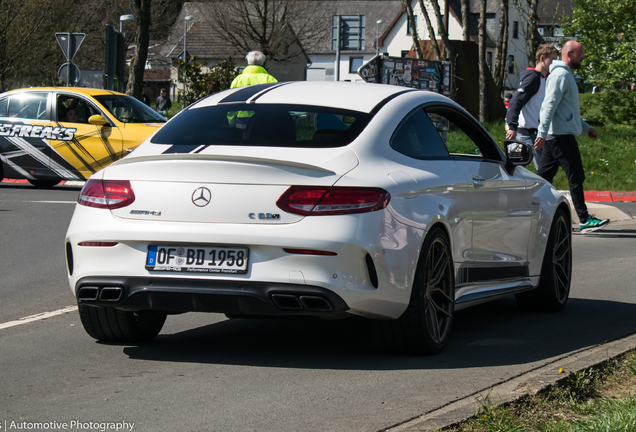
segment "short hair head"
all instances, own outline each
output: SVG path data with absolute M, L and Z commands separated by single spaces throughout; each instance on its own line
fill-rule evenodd
M 538 48 L 536 52 L 536 60 L 537 64 L 541 59 L 541 56 L 547 57 L 553 54 L 557 54 L 557 58 L 559 54 L 559 50 L 555 47 L 551 45 L 547 44 L 543 44 L 538 47 Z
M 263 65 L 267 59 L 267 58 L 262 52 L 258 51 L 250 51 L 246 56 L 247 61 L 249 65 Z

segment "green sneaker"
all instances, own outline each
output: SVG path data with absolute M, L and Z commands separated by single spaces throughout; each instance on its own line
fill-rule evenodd
M 580 229 L 581 233 L 587 233 L 595 231 L 602 228 L 606 226 L 610 223 L 610 220 L 608 219 L 601 220 L 592 215 L 589 215 L 587 220 L 585 224 L 580 224 Z

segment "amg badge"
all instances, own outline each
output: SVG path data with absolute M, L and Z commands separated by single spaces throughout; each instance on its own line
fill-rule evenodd
M 161 216 L 161 211 L 155 211 L 137 210 L 131 210 L 128 214 L 139 215 L 157 216 Z

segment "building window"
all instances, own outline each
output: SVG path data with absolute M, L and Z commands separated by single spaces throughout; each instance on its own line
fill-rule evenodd
M 408 55 L 410 51 L 408 50 L 402 50 L 401 53 L 401 58 L 407 58 Z
M 513 21 L 513 28 L 512 35 L 513 39 L 518 39 L 519 37 L 519 22 L 517 21 Z
M 545 31 L 544 27 L 537 27 L 537 32 L 540 34 L 538 35 L 544 36 Z
M 508 58 L 508 73 L 512 74 L 513 72 L 514 74 L 514 55 L 509 55 Z
M 564 32 L 562 28 L 560 27 L 555 27 L 553 30 L 553 36 L 559 37 L 563 37 L 564 36 Z
M 407 15 L 407 35 L 412 35 L 412 29 L 410 23 L 410 21 Z M 416 30 L 418 30 L 418 24 L 417 15 L 414 15 L 415 27 Z
M 492 52 L 488 52 L 486 53 L 487 57 L 487 64 L 491 71 L 492 71 L 493 67 L 493 57 Z
M 363 62 L 363 57 L 350 57 L 349 62 L 349 73 L 357 73 L 359 67 L 363 65 L 364 61 Z
M 365 28 L 366 20 L 365 15 L 333 15 L 332 36 L 332 49 L 335 51 L 338 47 L 338 39 L 340 42 L 340 49 L 347 50 L 363 50 L 365 47 Z

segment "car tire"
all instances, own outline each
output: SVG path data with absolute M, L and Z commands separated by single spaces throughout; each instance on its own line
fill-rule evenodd
M 524 310 L 534 311 L 557 312 L 564 309 L 568 301 L 571 283 L 572 263 L 572 232 L 571 221 L 568 215 L 563 209 L 559 209 L 554 218 L 546 246 L 546 250 L 543 258 L 539 285 L 536 289 L 515 295 L 519 307 Z
M 155 338 L 161 330 L 166 320 L 166 313 L 155 311 L 128 312 L 109 307 L 96 307 L 83 304 L 78 304 L 79 313 L 82 324 L 87 333 L 95 339 L 105 342 L 134 343 L 140 343 L 147 342 Z
M 433 227 L 428 234 L 423 245 L 415 274 L 409 305 L 403 314 L 396 320 L 380 321 L 381 329 L 385 343 L 392 351 L 408 354 L 436 354 L 442 351 L 447 342 L 451 331 L 454 314 L 454 270 L 449 239 L 440 227 Z
M 55 180 L 47 180 L 33 179 L 29 179 L 28 182 L 34 186 L 38 188 L 51 188 L 55 186 L 61 182 L 61 179 Z

